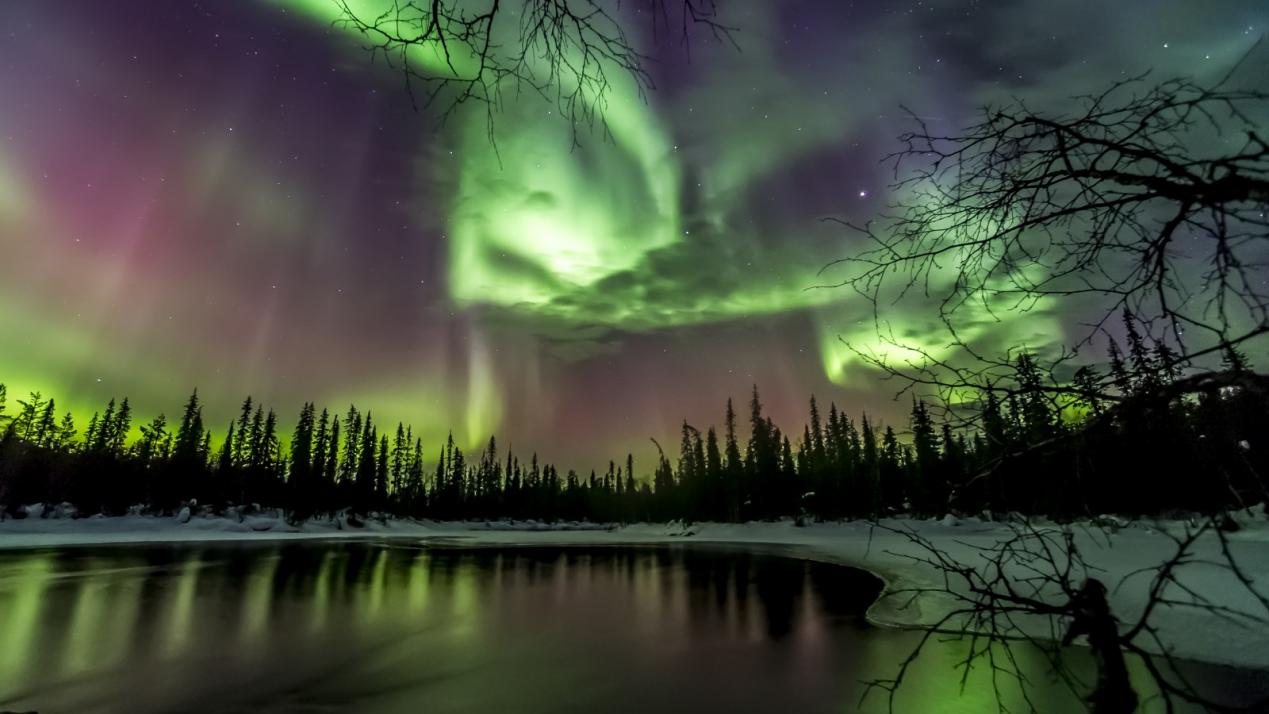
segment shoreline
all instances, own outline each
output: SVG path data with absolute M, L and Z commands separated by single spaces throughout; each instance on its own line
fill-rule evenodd
M 875 626 L 909 629 L 931 627 L 951 605 L 933 592 L 915 599 L 887 597 L 899 589 L 936 586 L 942 574 L 909 558 L 920 553 L 903 535 L 875 528 L 867 521 L 812 523 L 799 527 L 790 522 L 607 525 L 603 524 L 511 522 L 366 521 L 362 528 L 340 529 L 335 521 L 311 521 L 297 528 L 270 516 L 249 516 L 238 522 L 216 517 L 194 517 L 184 524 L 172 517 L 124 516 L 81 519 L 34 518 L 0 521 L 0 552 L 61 547 L 369 540 L 427 543 L 456 547 L 493 546 L 623 546 L 693 544 L 766 550 L 787 556 L 853 568 L 879 578 L 883 587 L 864 615 Z M 1121 622 L 1131 622 L 1143 606 L 1153 564 L 1164 562 L 1175 548 L 1167 533 L 1179 523 L 1133 526 L 1077 539 L 1081 552 L 1111 589 L 1110 601 Z M 1159 608 L 1154 619 L 1175 657 L 1200 663 L 1269 671 L 1269 628 L 1241 627 L 1217 616 L 1185 608 Z M 912 528 L 962 562 L 972 562 L 976 547 L 987 547 L 1009 531 L 1004 524 L 968 519 L 962 521 L 886 520 L 887 525 Z M 1223 606 L 1255 613 L 1255 600 L 1225 573 L 1196 561 L 1185 574 L 1185 582 Z M 1269 524 L 1257 522 L 1230 537 L 1240 565 L 1256 580 L 1262 593 L 1269 589 Z M 1198 559 L 1218 553 L 1215 537 L 1196 543 Z

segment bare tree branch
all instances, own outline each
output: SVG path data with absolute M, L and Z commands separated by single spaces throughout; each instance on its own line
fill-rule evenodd
M 854 270 L 840 283 L 871 300 L 879 317 L 894 293 L 919 292 L 936 301 L 938 314 L 957 346 L 971 347 L 955 333 L 961 311 L 972 305 L 993 316 L 1001 311 L 1024 312 L 1052 299 L 1093 301 L 1100 311 L 1070 350 L 1078 351 L 1103 332 L 1107 322 L 1123 313 L 1177 349 L 1176 364 L 1186 368 L 1202 357 L 1269 333 L 1269 218 L 1269 149 L 1257 120 L 1269 107 L 1269 93 L 1232 87 L 1228 77 L 1210 86 L 1181 78 L 1152 83 L 1143 75 L 1073 102 L 1079 109 L 1056 117 L 1033 111 L 1022 101 L 984 110 L 982 120 L 954 136 L 935 133 L 913 113 L 917 128 L 900 136 L 905 148 L 891 156 L 902 203 L 879 221 L 857 226 L 871 247 L 833 264 Z M 963 385 L 964 373 L 943 381 Z M 987 369 L 999 366 L 972 354 Z
M 1233 558 L 1220 519 L 1213 517 L 1171 537 L 1176 549 L 1164 562 L 1124 576 L 1115 589 L 1137 576 L 1153 572 L 1143 608 L 1134 621 L 1122 626 L 1109 605 L 1108 590 L 1081 552 L 1073 526 L 1041 527 L 1024 520 L 1012 522 L 1006 535 L 987 547 L 957 543 L 971 555 L 958 558 L 913 528 L 877 523 L 873 526 L 902 535 L 916 551 L 890 553 L 940 574 L 941 584 L 890 591 L 883 597 L 900 599 L 905 605 L 926 597 L 951 604 L 927 629 L 918 643 L 899 666 L 893 678 L 870 681 L 865 692 L 886 691 L 891 711 L 895 710 L 896 695 L 910 669 L 931 639 L 941 633 L 964 637 L 968 648 L 959 665 L 964 683 L 974 666 L 987 666 L 1002 712 L 1001 684 L 1013 680 L 1027 698 L 1028 674 L 1013 651 L 1020 644 L 1042 652 L 1056 678 L 1087 701 L 1091 711 L 1106 714 L 1135 712 L 1139 698 L 1129 678 L 1125 654 L 1138 658 L 1143 664 L 1168 712 L 1180 701 L 1212 711 L 1254 711 L 1265 702 L 1241 708 L 1215 698 L 1219 693 L 1202 691 L 1184 675 L 1184 668 L 1159 636 L 1157 617 L 1165 609 L 1190 609 L 1231 620 L 1248 627 L 1269 626 L 1269 602 Z M 1186 569 L 1199 564 L 1231 572 L 1260 606 L 1260 611 L 1236 610 L 1214 602 L 1193 587 Z M 1098 671 L 1096 682 L 1083 682 L 1071 668 L 1063 650 L 1081 638 L 1086 640 Z M 1200 542 L 1210 551 L 1213 540 L 1221 556 L 1213 561 L 1198 557 Z M 1108 534 L 1092 527 L 1087 535 L 1109 539 Z M 1031 712 L 1039 710 L 1027 699 Z
M 641 53 L 628 28 L 629 17 L 620 2 L 588 0 L 393 0 L 381 14 L 371 17 L 354 9 L 346 0 L 336 0 L 342 13 L 338 24 L 361 33 L 371 54 L 401 71 L 406 90 L 417 108 L 439 106 L 443 120 L 467 103 L 483 103 L 492 141 L 494 118 L 506 91 L 534 93 L 554 105 L 564 120 L 570 122 L 576 144 L 579 128 L 607 127 L 603 117 L 617 72 L 629 78 L 641 96 L 654 86 L 649 57 Z M 646 16 L 655 35 L 677 25 L 682 43 L 687 44 L 694 28 L 702 27 L 716 40 L 734 44 L 734 29 L 721 22 L 715 0 L 645 0 L 633 4 L 636 13 Z

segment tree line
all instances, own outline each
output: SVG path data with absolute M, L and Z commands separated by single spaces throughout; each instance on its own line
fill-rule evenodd
M 1172 510 L 1212 511 L 1260 502 L 1269 495 L 1269 400 L 1248 369 L 1245 357 L 1230 349 L 1223 370 L 1207 374 L 1211 385 L 1195 397 L 1187 390 L 1168 391 L 1187 378 L 1176 369 L 1165 344 L 1148 345 L 1128 318 L 1126 347 L 1111 342 L 1108 375 L 1119 391 L 1115 403 L 1079 386 L 1104 377 L 1088 366 L 1074 373 L 1068 399 L 1056 401 L 1029 354 L 1015 358 L 1016 381 L 1006 390 L 992 389 L 968 406 L 969 418 L 945 411 L 939 420 L 925 402 L 914 399 L 904 435 L 864 415 L 855 420 L 831 403 L 826 414 L 812 396 L 801 433 L 783 431 L 766 413 L 756 386 L 749 398 L 743 428 L 731 399 L 726 402 L 721 430 L 683 423 L 677 455 L 662 450 L 646 473 L 637 472 L 632 454 L 586 475 L 499 450 L 494 436 L 478 454 L 468 455 L 449 437 L 428 460 L 422 439 L 408 424 L 384 425 L 352 405 L 340 415 L 306 402 L 285 443 L 274 411 L 248 397 L 219 440 L 214 440 L 196 390 L 186 401 L 176 425 L 161 414 L 134 431 L 130 401 L 111 401 L 88 419 L 81 435 L 74 416 L 37 392 L 8 409 L 6 387 L 0 386 L 0 501 L 13 513 L 21 504 L 67 501 L 82 512 L 118 514 L 139 503 L 157 512 L 172 512 L 191 500 L 213 509 L 254 504 L 284 509 L 294 521 L 343 509 L 442 519 L 563 519 L 613 522 L 684 520 L 744 521 L 792 516 L 826 519 L 1012 511 L 1070 517 L 1103 513 L 1156 514 Z

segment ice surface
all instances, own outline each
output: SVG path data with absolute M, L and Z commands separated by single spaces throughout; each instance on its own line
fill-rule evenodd
M 39 517 L 49 510 L 42 506 L 27 508 L 28 518 L 0 522 L 0 549 L 78 545 L 266 539 L 393 538 L 471 545 L 562 545 L 696 543 L 783 549 L 791 555 L 863 568 L 883 578 L 891 589 L 939 585 L 938 571 L 904 557 L 921 553 L 907 537 L 864 521 L 796 524 L 791 521 L 732 524 L 726 523 L 605 525 L 585 523 L 543 523 L 531 521 L 443 522 L 369 518 L 354 528 L 343 515 L 292 526 L 277 512 L 215 516 L 183 510 L 177 518 L 136 515 L 102 518 Z M 1177 548 L 1167 534 L 1181 534 L 1189 524 L 1185 521 L 1115 522 L 1076 524 L 1077 543 L 1089 564 L 1098 569 L 1097 576 L 1110 586 L 1112 608 L 1122 623 L 1132 622 L 1145 604 L 1154 568 L 1168 559 Z M 1269 628 L 1248 625 L 1191 608 L 1163 606 L 1152 618 L 1165 642 L 1182 658 L 1247 667 L 1269 668 Z M 1220 542 L 1210 533 L 1195 543 L 1192 561 L 1181 568 L 1178 577 L 1188 587 L 1221 607 L 1264 615 L 1263 608 L 1232 573 L 1211 563 L 1221 561 Z M 1007 525 L 977 518 L 948 517 L 928 520 L 896 519 L 883 522 L 888 528 L 910 528 L 962 562 L 974 562 L 976 550 L 1011 535 Z M 1232 554 L 1262 595 L 1269 595 L 1269 527 L 1263 505 L 1238 514 L 1238 530 L 1227 535 Z M 910 625 L 935 622 L 950 606 L 946 599 L 932 594 L 902 608 L 895 598 L 880 601 L 869 613 L 877 624 Z

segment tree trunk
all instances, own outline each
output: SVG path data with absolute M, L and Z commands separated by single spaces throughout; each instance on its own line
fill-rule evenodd
M 1063 644 L 1068 644 L 1079 635 L 1086 635 L 1097 667 L 1097 681 L 1094 692 L 1087 698 L 1092 714 L 1131 714 L 1137 709 L 1137 697 L 1131 686 L 1124 657 L 1119 645 L 1118 629 L 1106 599 L 1106 587 L 1100 581 L 1090 578 L 1085 583 L 1075 600 L 1071 603 L 1074 615 Z

